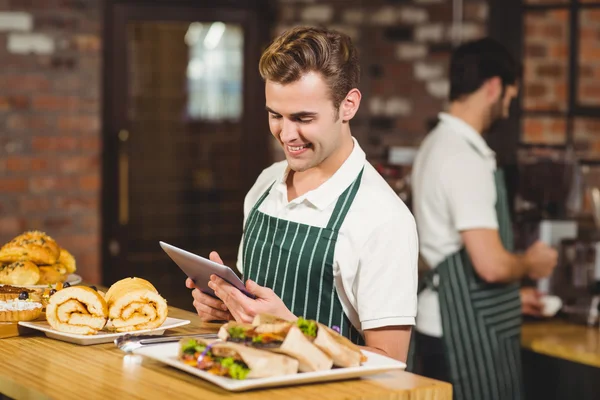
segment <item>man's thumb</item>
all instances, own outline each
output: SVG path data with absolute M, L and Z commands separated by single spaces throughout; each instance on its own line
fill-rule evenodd
M 257 284 L 257 283 L 250 279 L 249 278 L 246 282 L 246 287 L 248 291 L 258 297 L 265 297 L 266 292 L 270 289 L 261 286 Z

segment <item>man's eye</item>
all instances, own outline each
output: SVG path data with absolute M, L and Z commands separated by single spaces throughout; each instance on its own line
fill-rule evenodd
M 271 114 L 270 115 L 271 119 L 281 119 L 281 115 Z
M 311 118 L 307 118 L 305 119 L 299 119 L 298 122 L 305 124 L 312 122 L 314 120 Z

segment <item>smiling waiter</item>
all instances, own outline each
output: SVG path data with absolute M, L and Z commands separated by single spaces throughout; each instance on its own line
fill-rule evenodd
M 502 171 L 497 169 L 495 154 L 488 146 L 482 135 L 497 121 L 508 116 L 510 103 L 517 93 L 518 66 L 506 49 L 496 41 L 485 38 L 464 44 L 454 51 L 450 64 L 450 104 L 448 112 L 440 114 L 440 122 L 423 142 L 416 157 L 413 171 L 414 209 L 419 231 L 422 256 L 432 268 L 425 281 L 425 289 L 420 293 L 416 332 L 416 355 L 419 362 L 411 365 L 418 374 L 452 382 L 455 400 L 517 400 L 522 398 L 520 347 L 521 304 L 518 284 L 523 277 L 538 279 L 551 273 L 556 264 L 557 252 L 539 241 L 522 254 L 514 254 L 510 215 Z
M 349 123 L 359 109 L 361 94 L 357 88 L 360 74 L 356 50 L 348 37 L 338 32 L 317 28 L 296 27 L 276 38 L 262 55 L 258 69 L 265 82 L 266 104 L 271 132 L 283 148 L 286 159 L 264 170 L 246 196 L 244 232 L 238 259 L 238 267 L 247 280 L 246 288 L 258 298 L 252 299 L 214 275 L 209 285 L 222 301 L 210 297 L 196 288 L 192 293 L 198 314 L 205 320 L 232 319 L 249 323 L 256 314 L 267 312 L 292 321 L 299 316 L 317 320 L 328 326 L 338 326 L 345 337 L 374 351 L 402 360 L 406 358 L 411 330 L 416 313 L 417 268 L 418 248 L 416 228 L 412 214 L 387 183 L 366 160 L 365 154 L 351 134 Z M 210 256 L 213 261 L 222 262 L 214 251 Z M 192 289 L 193 283 L 188 279 L 185 284 Z

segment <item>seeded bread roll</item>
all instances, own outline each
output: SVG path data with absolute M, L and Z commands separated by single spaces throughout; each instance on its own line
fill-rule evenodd
M 60 282 L 64 282 L 68 277 L 67 270 L 65 266 L 59 263 L 49 266 L 40 266 L 39 269 L 40 273 L 40 277 L 38 283 L 39 285 L 54 284 Z
M 58 264 L 60 264 L 66 268 L 66 274 L 73 274 L 76 270 L 76 265 L 75 258 L 66 250 L 61 248 L 60 250 L 60 254 L 58 260 Z
M 51 265 L 56 263 L 60 254 L 60 249 L 56 242 L 51 237 L 40 231 L 30 231 L 16 237 L 0 249 L 0 263 L 12 263 L 18 261 L 26 260 L 38 265 Z
M 38 266 L 29 261 L 18 261 L 7 265 L 0 266 L 0 284 L 5 284 L 19 286 L 35 285 L 38 281 L 40 277 L 40 272 Z

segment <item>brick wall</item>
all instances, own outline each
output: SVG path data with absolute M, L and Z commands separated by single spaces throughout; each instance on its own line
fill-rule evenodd
M 525 18 L 524 90 L 523 105 L 525 109 L 541 112 L 566 112 L 568 108 L 569 46 L 569 10 L 553 10 L 529 12 Z M 579 19 L 580 23 L 580 35 L 578 101 L 582 106 L 600 107 L 600 10 L 588 9 L 581 11 Z M 556 144 L 564 144 L 566 140 L 567 124 L 566 118 L 555 115 L 540 115 L 522 118 L 524 142 Z M 580 155 L 590 158 L 600 158 L 600 137 L 598 130 L 600 119 L 575 117 L 573 123 L 574 141 Z M 531 4 L 536 1 L 528 0 Z
M 63 246 L 73 252 L 78 264 L 78 271 L 84 278 L 95 282 L 99 281 L 100 145 L 100 121 L 99 108 L 101 60 L 101 35 L 100 3 L 96 1 L 74 0 L 0 0 L 0 244 L 26 229 L 40 229 L 48 232 Z
M 580 55 L 579 59 L 580 67 L 580 80 L 578 89 L 579 97 L 579 101 L 582 105 L 600 108 L 600 10 L 596 9 L 589 9 L 582 12 L 580 18 L 580 25 L 581 29 L 580 38 Z M 576 118 L 574 122 L 574 140 L 585 156 L 598 158 L 600 155 L 600 115 L 596 118 Z
M 361 88 L 363 100 L 358 116 L 352 122 L 352 130 L 373 161 L 384 157 L 386 147 L 394 145 L 418 145 L 428 130 L 428 123 L 443 109 L 448 90 L 447 69 L 453 34 L 461 34 L 464 40 L 477 38 L 485 34 L 488 7 L 486 1 L 470 0 L 464 2 L 464 22 L 461 31 L 451 32 L 452 2 L 444 0 L 371 0 L 325 0 L 321 1 L 299 0 L 278 0 L 279 12 L 274 35 L 294 25 L 305 24 L 331 27 L 351 35 L 359 50 L 362 69 Z
M 43 229 L 76 255 L 80 274 L 87 280 L 98 282 L 102 273 L 99 265 L 100 165 L 101 144 L 99 107 L 101 88 L 101 21 L 100 0 L 0 0 L 0 244 L 26 229 Z M 443 107 L 448 88 L 446 73 L 453 32 L 451 28 L 452 4 L 447 0 L 311 0 L 274 0 L 279 8 L 273 35 L 296 24 L 326 25 L 347 32 L 355 41 L 361 54 L 363 103 L 359 114 L 353 124 L 353 130 L 372 160 L 382 159 L 386 147 L 392 145 L 417 145 L 428 130 L 428 123 Z M 484 35 L 487 14 L 486 0 L 466 0 L 465 5 L 465 21 L 461 33 L 464 40 Z

